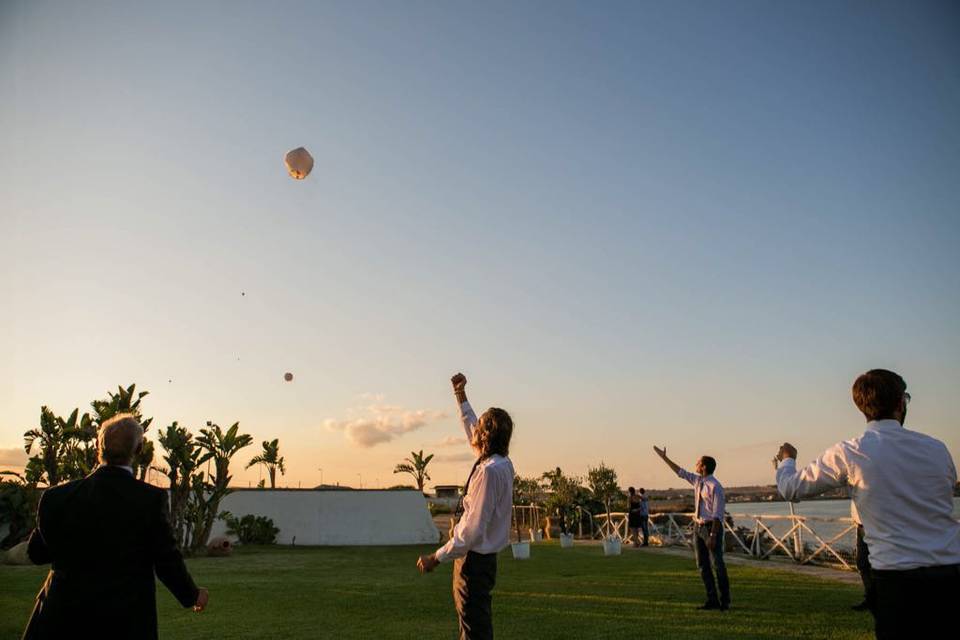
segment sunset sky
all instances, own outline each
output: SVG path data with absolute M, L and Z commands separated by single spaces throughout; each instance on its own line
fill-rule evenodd
M 960 366 L 960 10 L 954 2 L 579 2 L 84 3 L 0 1 L 0 468 L 23 465 L 22 433 L 37 425 L 42 404 L 64 415 L 123 383 L 151 391 L 143 406 L 158 426 L 238 422 L 256 440 L 232 468 L 238 484 L 257 483 L 259 472 L 241 469 L 263 440 L 278 437 L 289 469 L 283 485 L 330 483 L 371 486 L 408 482 L 391 468 L 413 449 L 434 452 L 431 484 L 462 483 L 472 459 L 462 437 L 448 378 L 462 369 L 477 410 L 499 405 L 512 413 L 516 426 L 511 456 L 523 476 L 555 467 L 580 475 L 603 459 L 626 485 L 666 488 L 680 483 L 651 451 L 655 443 L 684 466 L 704 452 L 718 458 L 717 478 L 729 485 L 774 483 L 770 460 L 784 439 L 798 445 L 801 462 L 864 427 L 848 391 L 857 373 L 878 366 L 902 373 L 913 396 L 907 426 L 940 438 L 960 456 L 956 403 Z M 307 181 L 291 181 L 281 161 L 286 150 L 304 145 L 317 162 Z

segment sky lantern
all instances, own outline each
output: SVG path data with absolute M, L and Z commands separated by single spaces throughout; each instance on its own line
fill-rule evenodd
M 288 372 L 284 374 L 284 380 L 287 382 L 291 382 L 293 379 L 293 374 L 289 372 Z
M 297 180 L 303 180 L 309 175 L 314 165 L 314 161 L 310 153 L 303 147 L 299 147 L 288 152 L 285 156 L 284 161 L 290 176 Z

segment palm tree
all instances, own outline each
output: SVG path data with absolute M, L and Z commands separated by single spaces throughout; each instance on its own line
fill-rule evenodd
M 414 477 L 416 481 L 418 490 L 423 493 L 425 481 L 431 479 L 429 475 L 426 471 L 426 467 L 433 458 L 434 453 L 424 457 L 422 448 L 419 452 L 411 452 L 411 457 L 405 458 L 403 463 L 397 464 L 393 473 L 407 473 Z
M 66 455 L 69 450 L 77 428 L 78 410 L 74 410 L 66 420 L 56 415 L 45 405 L 41 409 L 40 428 L 31 429 L 24 434 L 24 450 L 29 456 L 35 442 L 38 446 L 38 454 L 30 460 L 37 472 L 41 467 L 48 486 L 53 486 L 59 483 L 63 478 L 64 464 Z
M 271 489 L 275 489 L 275 480 L 276 472 L 279 468 L 281 475 L 285 475 L 284 457 L 279 456 L 279 440 L 275 439 L 272 441 L 262 441 L 262 453 L 253 458 L 246 466 L 247 469 L 258 464 L 263 465 L 268 471 Z
M 159 434 L 158 439 L 166 453 L 164 460 L 167 466 L 165 472 L 170 482 L 170 511 L 169 516 L 178 546 L 185 548 L 188 542 L 188 536 L 185 529 L 187 505 L 191 494 L 191 476 L 199 465 L 198 461 L 202 451 L 193 440 L 192 434 L 175 421 Z
M 212 482 L 203 483 L 202 473 L 194 477 L 194 495 L 203 498 L 203 516 L 198 523 L 198 527 L 194 530 L 192 547 L 197 548 L 206 546 L 214 520 L 218 514 L 221 500 L 230 492 L 229 483 L 232 478 L 229 474 L 229 465 L 232 458 L 241 449 L 252 443 L 252 437 L 248 434 L 238 434 L 239 423 L 235 423 L 224 432 L 219 425 L 207 421 L 207 428 L 200 430 L 201 435 L 196 439 L 196 443 L 203 453 L 197 462 L 198 466 L 209 460 L 214 462 L 215 473 L 212 477 Z M 204 486 L 201 492 L 198 487 L 201 482 Z

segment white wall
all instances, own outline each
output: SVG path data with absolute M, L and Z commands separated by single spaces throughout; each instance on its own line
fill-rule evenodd
M 295 535 L 297 545 L 384 545 L 431 544 L 439 542 L 439 534 L 430 516 L 425 498 L 419 491 L 337 490 L 237 490 L 225 497 L 219 508 L 239 517 L 249 514 L 269 517 L 280 530 L 277 543 L 291 544 Z M 225 535 L 226 524 L 218 520 L 213 527 L 212 536 Z

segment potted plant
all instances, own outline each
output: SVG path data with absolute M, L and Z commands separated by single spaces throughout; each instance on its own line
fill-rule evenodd
M 571 548 L 573 544 L 573 533 L 571 528 L 576 516 L 577 498 L 582 489 L 579 478 L 565 476 L 558 466 L 554 471 L 545 472 L 542 477 L 550 492 L 546 502 L 547 511 L 555 515 L 560 531 L 559 539 L 562 548 Z
M 618 531 L 611 529 L 611 504 L 614 499 L 622 495 L 615 470 L 606 467 L 602 461 L 598 467 L 589 469 L 587 481 L 593 497 L 604 505 L 607 515 L 607 525 L 609 534 L 603 539 L 604 555 L 621 555 L 621 538 Z

